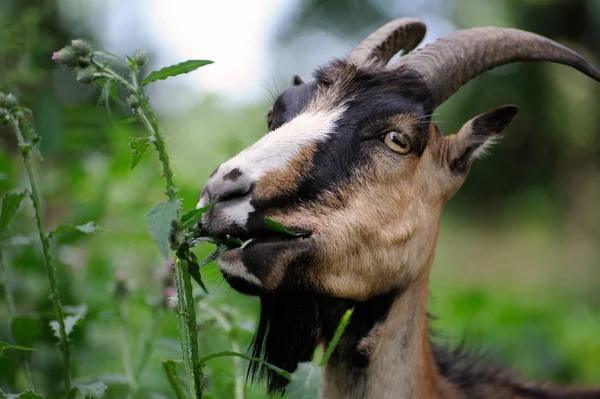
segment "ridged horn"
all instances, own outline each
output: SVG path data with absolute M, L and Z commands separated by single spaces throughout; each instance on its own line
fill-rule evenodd
M 549 39 L 533 33 L 516 29 L 489 27 L 482 27 L 458 31 L 402 58 L 394 67 L 406 67 L 419 73 L 424 79 L 433 96 L 435 108 L 446 100 L 462 86 L 481 73 L 499 66 L 515 62 L 528 61 L 549 61 L 570 66 L 600 82 L 600 71 L 581 55 L 574 51 Z
M 401 50 L 407 52 L 413 50 L 421 41 L 425 35 L 426 31 L 426 26 L 422 21 L 412 18 L 399 18 L 388 23 L 382 26 L 358 44 L 347 56 L 347 60 L 356 64 L 360 65 L 375 59 L 384 64 L 387 64 L 391 58 Z

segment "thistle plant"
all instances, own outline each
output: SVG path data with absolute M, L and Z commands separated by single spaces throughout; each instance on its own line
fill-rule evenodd
M 205 210 L 195 210 L 180 217 L 180 209 L 181 201 L 178 197 L 178 193 L 165 144 L 165 139 L 158 125 L 155 114 L 150 106 L 148 97 L 143 89 L 149 83 L 195 70 L 213 62 L 204 60 L 191 60 L 153 72 L 141 79 L 141 69 L 149 61 L 146 51 L 139 51 L 123 60 L 106 52 L 94 51 L 88 43 L 82 40 L 73 40 L 70 44 L 52 55 L 52 59 L 67 70 L 75 70 L 77 74 L 76 80 L 83 84 L 97 84 L 102 87 L 101 100 L 108 106 L 110 99 L 124 105 L 118 93 L 119 88 L 126 93 L 126 102 L 134 116 L 126 122 L 140 121 L 149 132 L 149 136 L 132 140 L 130 145 L 132 152 L 131 169 L 135 168 L 150 145 L 156 149 L 162 168 L 165 181 L 165 194 L 168 199 L 152 208 L 147 215 L 149 230 L 160 252 L 167 260 L 170 256 L 169 248 L 174 250 L 174 270 L 177 294 L 177 311 L 179 316 L 181 345 L 189 392 L 192 398 L 200 398 L 204 390 L 199 352 L 194 298 L 192 292 L 192 276 L 203 286 L 198 270 L 200 266 L 191 250 L 193 243 L 187 240 L 179 241 L 174 238 L 184 236 L 183 226 L 193 224 Z M 116 71 L 115 64 L 126 67 L 129 73 L 125 77 Z M 165 366 L 165 372 L 170 373 L 174 368 Z
M 41 206 L 41 200 L 31 160 L 31 154 L 40 139 L 32 127 L 23 130 L 25 119 L 30 112 L 27 108 L 18 106 L 17 98 L 11 94 L 0 93 L 0 120 L 10 125 L 16 137 L 18 146 L 26 169 L 30 190 L 28 194 L 33 204 L 37 228 L 42 247 L 43 257 L 50 288 L 50 297 L 56 317 L 56 323 L 59 339 L 59 345 L 63 355 L 66 393 L 71 391 L 71 371 L 70 350 L 67 329 L 65 323 L 65 312 L 61 302 L 55 265 L 50 250 L 50 239 L 43 224 Z

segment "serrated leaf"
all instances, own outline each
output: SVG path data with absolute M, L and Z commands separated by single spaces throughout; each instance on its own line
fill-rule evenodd
M 38 394 L 32 391 L 29 390 L 18 394 L 7 395 L 9 399 L 44 399 L 44 395 Z
M 21 203 L 25 196 L 25 192 L 20 192 L 18 193 L 7 193 L 3 196 L 0 217 L 0 233 L 4 232 L 12 220 L 19 208 Z
M 78 322 L 84 318 L 87 312 L 87 308 L 85 305 L 81 305 L 77 307 L 65 307 L 65 311 L 73 314 L 65 317 L 64 321 L 66 334 L 68 339 L 74 328 Z M 49 324 L 53 331 L 56 338 L 60 340 L 60 333 L 59 324 L 57 320 L 52 320 Z
M 104 382 L 96 382 L 89 384 L 74 384 L 72 390 L 73 391 L 77 392 L 84 396 L 84 398 L 95 399 L 99 399 L 103 398 L 105 393 L 108 388 Z
M 298 237 L 306 236 L 308 234 L 304 233 L 300 233 L 294 232 L 289 230 L 279 223 L 269 218 L 265 217 L 264 219 L 265 223 L 270 230 L 280 233 L 286 234 L 291 236 Z
M 130 141 L 129 144 L 131 151 L 132 156 L 131 161 L 131 165 L 130 169 L 133 170 L 137 165 L 146 151 L 151 142 L 150 138 L 137 138 Z
M 146 78 L 142 80 L 140 84 L 143 86 L 148 84 L 157 80 L 163 80 L 175 76 L 188 73 L 193 71 L 203 66 L 214 63 L 213 61 L 203 60 L 190 60 L 184 62 L 160 69 L 160 70 L 151 72 Z
M 40 321 L 37 317 L 23 316 L 14 316 L 10 322 L 12 336 L 16 343 L 25 347 L 33 347 L 36 339 L 40 331 Z
M 51 237 L 65 232 L 72 231 L 77 231 L 86 234 L 91 234 L 99 230 L 99 228 L 95 222 L 91 221 L 84 224 L 75 226 L 68 225 L 60 226 L 56 228 L 48 234 Z
M 0 358 L 4 356 L 4 352 L 8 350 L 31 351 L 35 350 L 34 349 L 18 345 L 13 345 L 6 342 L 0 342 Z
M 213 207 L 215 203 L 213 202 L 201 208 L 192 210 L 184 214 L 181 218 L 181 228 L 184 229 L 194 225 L 199 222 L 203 214 L 204 214 L 208 211 Z
M 151 234 L 160 252 L 165 259 L 169 259 L 169 235 L 171 228 L 171 222 L 177 218 L 180 205 L 180 199 L 170 199 L 159 204 L 149 211 L 147 215 L 148 225 Z
M 309 362 L 304 362 L 299 364 L 297 369 L 292 375 L 291 381 L 286 390 L 289 399 L 314 399 L 319 397 L 319 389 L 321 382 L 321 368 Z

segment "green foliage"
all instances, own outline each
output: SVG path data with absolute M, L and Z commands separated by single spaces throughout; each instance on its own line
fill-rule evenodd
M 0 342 L 0 357 L 4 356 L 4 352 L 8 350 L 29 351 L 35 350 L 34 349 L 18 345 L 14 345 L 4 342 Z
M 2 207 L 0 213 L 0 234 L 5 231 L 8 226 L 18 210 L 22 201 L 26 194 L 22 192 L 20 193 L 7 193 L 3 196 L 2 203 Z
M 131 161 L 131 169 L 133 170 L 137 165 L 151 143 L 150 138 L 144 137 L 146 138 L 140 138 L 132 139 L 129 144 L 131 148 L 131 152 L 132 156 Z M 137 120 L 134 117 L 132 121 Z
M 71 313 L 64 318 L 64 322 L 66 334 L 67 339 L 68 339 L 77 323 L 81 321 L 85 316 L 87 312 L 87 306 L 81 305 L 77 307 L 65 307 L 65 314 Z M 59 322 L 55 320 L 50 321 L 50 326 L 56 338 L 60 340 L 61 338 Z
M 26 391 L 16 395 L 8 395 L 8 399 L 44 399 L 44 396 L 43 396 L 32 391 Z
M 165 259 L 169 259 L 169 237 L 172 221 L 178 218 L 178 213 L 181 203 L 178 199 L 174 200 L 170 199 L 157 205 L 148 212 L 147 217 L 148 228 L 160 252 Z
M 36 340 L 40 333 L 40 321 L 38 317 L 24 316 L 14 316 L 10 322 L 12 336 L 16 343 L 25 347 L 33 347 Z
M 104 397 L 104 395 L 108 388 L 104 382 L 95 382 L 97 383 L 86 384 L 88 385 L 80 384 L 74 384 L 74 386 L 70 396 L 74 399 L 80 397 L 86 399 L 100 399 Z
M 193 71 L 203 66 L 208 65 L 213 63 L 213 61 L 203 60 L 190 60 L 181 63 L 160 69 L 160 70 L 151 72 L 147 77 L 140 82 L 141 85 L 144 86 L 150 83 L 158 80 L 162 80 L 182 74 L 185 74 Z
M 319 389 L 321 382 L 321 377 L 322 371 L 321 367 L 314 365 L 309 362 L 304 362 L 299 364 L 297 370 L 293 373 L 290 384 L 288 386 L 286 391 L 289 399 L 311 399 L 318 398 Z
M 295 237 L 299 237 L 307 235 L 304 233 L 300 233 L 294 232 L 289 230 L 279 223 L 269 218 L 265 217 L 264 219 L 265 223 L 270 230 Z

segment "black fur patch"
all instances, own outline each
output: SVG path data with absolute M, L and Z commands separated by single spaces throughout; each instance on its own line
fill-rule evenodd
M 363 302 L 358 302 L 325 296 L 312 293 L 295 291 L 274 295 L 261 295 L 261 314 L 252 344 L 251 355 L 263 359 L 272 364 L 291 372 L 295 370 L 300 362 L 310 361 L 317 346 L 320 342 L 330 342 L 345 311 L 352 307 L 356 307 L 353 316 L 332 356 L 331 360 L 352 358 L 352 367 L 358 372 L 368 365 L 368 357 L 357 350 L 357 342 L 367 334 L 376 323 L 382 321 L 386 317 L 395 294 L 386 295 Z M 252 361 L 248 371 L 250 379 L 266 379 L 269 393 L 282 392 L 289 381 L 261 364 Z

